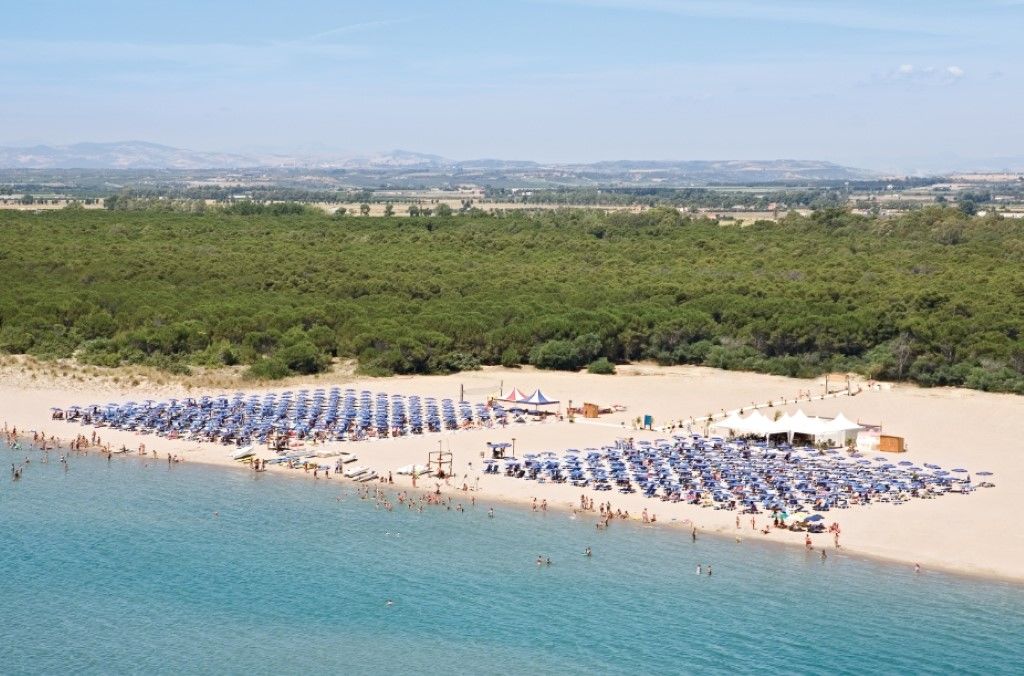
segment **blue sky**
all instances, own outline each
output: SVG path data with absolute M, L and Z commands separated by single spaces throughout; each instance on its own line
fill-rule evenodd
M 826 0 L 515 0 L 408 2 L 113 1 L 31 1 L 7 7 L 0 30 L 0 143 L 15 144 L 139 139 L 204 150 L 359 154 L 400 148 L 464 159 L 486 157 L 564 161 L 623 159 L 811 158 L 900 171 L 960 166 L 980 158 L 1024 156 L 1024 0 L 920 0 L 843 2 Z

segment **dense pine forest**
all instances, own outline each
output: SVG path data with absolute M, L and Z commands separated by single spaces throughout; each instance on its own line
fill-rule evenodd
M 834 208 L 745 227 L 688 218 L 671 209 L 608 214 L 579 210 L 530 215 L 393 218 L 333 218 L 304 208 L 205 214 L 68 210 L 42 213 L 0 212 L 0 350 L 49 358 L 76 356 L 81 362 L 101 365 L 148 364 L 179 372 L 192 366 L 245 365 L 254 378 L 323 371 L 334 358 L 355 358 L 367 373 L 428 373 L 470 369 L 482 364 L 534 364 L 541 368 L 578 369 L 591 364 L 645 359 L 802 376 L 835 370 L 856 370 L 871 377 L 1024 393 L 1024 223 L 996 218 L 971 218 L 952 208 L 932 207 L 892 219 L 867 219 Z

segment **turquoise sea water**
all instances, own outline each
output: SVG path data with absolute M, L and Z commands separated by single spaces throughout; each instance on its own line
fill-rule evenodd
M 1024 646 L 1024 586 L 968 579 L 834 555 L 824 562 L 802 551 L 703 537 L 692 544 L 686 531 L 619 524 L 597 533 L 591 521 L 498 506 L 492 520 L 482 505 L 463 513 L 433 509 L 423 513 L 385 512 L 358 498 L 353 485 L 156 462 L 73 456 L 66 472 L 53 453 L 45 466 L 36 451 L 20 482 L 10 481 L 9 463 L 24 460 L 26 453 L 3 449 L 0 460 L 0 673 L 443 673 L 504 674 L 527 673 L 1020 673 Z M 713 564 L 713 577 L 694 575 L 697 562 Z M 535 566 L 538 552 L 554 559 L 551 567 Z

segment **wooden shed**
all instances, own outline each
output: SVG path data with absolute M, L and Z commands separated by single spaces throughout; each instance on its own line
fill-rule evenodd
M 879 438 L 878 450 L 884 452 L 901 453 L 905 451 L 904 442 L 904 437 L 885 435 L 880 435 Z

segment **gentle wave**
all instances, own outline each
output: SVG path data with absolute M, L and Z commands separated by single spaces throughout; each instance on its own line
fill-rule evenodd
M 707 537 L 694 543 L 678 531 L 621 524 L 597 533 L 588 519 L 573 520 L 495 505 L 496 518 L 486 518 L 486 504 L 459 513 L 434 507 L 421 514 L 401 507 L 390 513 L 358 498 L 352 485 L 330 481 L 310 482 L 203 467 L 72 456 L 66 473 L 51 452 L 50 464 L 31 463 L 20 480 L 0 482 L 0 639 L 0 673 L 324 673 L 438 671 L 481 674 L 552 673 L 1012 673 L 1024 648 L 1024 589 L 1016 585 L 954 577 L 835 555 L 824 562 L 801 551 Z M 697 563 L 714 565 L 714 577 L 694 575 Z M 554 559 L 551 567 L 534 564 L 538 553 Z M 18 463 L 25 451 L 0 455 Z

